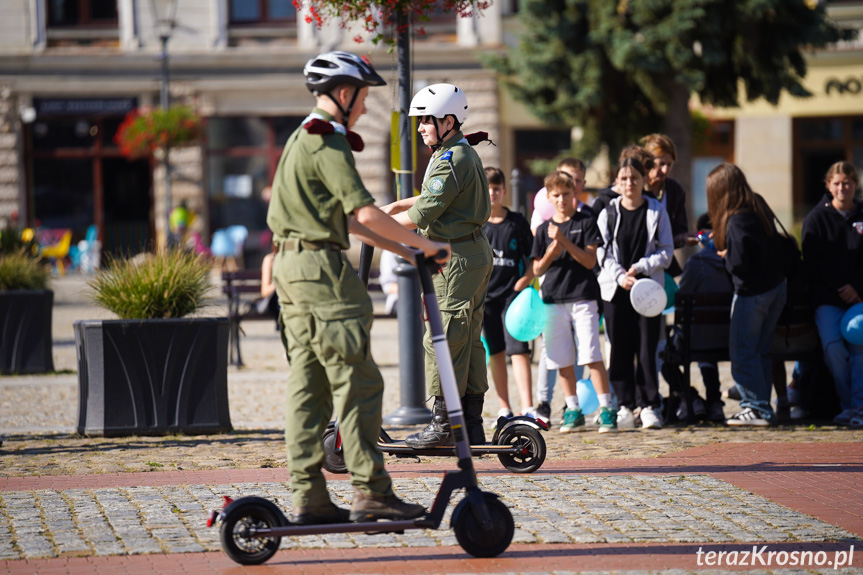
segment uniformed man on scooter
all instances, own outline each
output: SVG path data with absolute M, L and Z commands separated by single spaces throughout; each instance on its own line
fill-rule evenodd
M 409 232 L 375 206 L 356 170 L 352 150 L 362 149 L 362 139 L 349 130 L 366 111 L 365 100 L 370 87 L 386 84 L 369 63 L 354 53 L 337 51 L 321 54 L 308 62 L 304 69 L 306 85 L 316 98 L 316 107 L 287 141 L 274 178 L 267 222 L 277 247 L 273 275 L 280 304 L 281 335 L 291 367 L 287 385 L 286 441 L 293 499 L 292 523 L 309 524 L 386 519 L 412 519 L 425 513 L 423 506 L 401 501 L 394 493 L 377 442 L 381 425 L 383 379 L 371 356 L 369 336 L 372 322 L 372 304 L 366 289 L 346 257 L 349 232 L 365 242 L 413 259 L 401 243 L 416 247 L 431 257 L 449 246 Z M 346 464 L 353 477 L 354 493 L 350 512 L 331 503 L 321 468 L 325 456 L 321 438 L 334 409 L 340 424 Z

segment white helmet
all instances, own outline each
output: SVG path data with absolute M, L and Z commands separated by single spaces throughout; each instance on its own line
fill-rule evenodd
M 344 51 L 334 51 L 321 54 L 308 61 L 304 67 L 305 85 L 315 95 L 325 94 L 340 84 L 348 84 L 361 88 L 368 86 L 382 86 L 387 83 L 377 73 L 369 62 L 356 54 Z
M 441 83 L 428 86 L 419 91 L 413 98 L 410 105 L 409 116 L 430 116 L 441 119 L 449 115 L 453 115 L 459 124 L 463 124 L 467 118 L 468 101 L 463 91 L 453 84 Z

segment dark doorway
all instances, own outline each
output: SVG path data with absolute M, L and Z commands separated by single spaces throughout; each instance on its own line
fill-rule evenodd
M 145 251 L 150 247 L 152 236 L 149 228 L 151 205 L 150 197 L 151 181 L 150 167 L 147 161 L 130 161 L 123 158 L 103 158 L 102 164 L 103 215 L 104 227 L 104 251 L 113 255 L 127 255 Z

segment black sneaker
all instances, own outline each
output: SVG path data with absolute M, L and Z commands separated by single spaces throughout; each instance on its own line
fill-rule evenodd
M 726 420 L 726 425 L 739 426 L 753 426 L 766 427 L 771 425 L 770 420 L 766 419 L 759 413 L 750 408 L 746 408 Z
M 550 421 L 551 411 L 550 404 L 545 401 L 538 403 L 534 411 L 536 418 L 541 420 L 546 423 L 549 428 L 551 427 L 551 419 Z

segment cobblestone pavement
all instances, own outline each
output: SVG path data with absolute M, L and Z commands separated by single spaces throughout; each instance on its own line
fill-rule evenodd
M 824 568 L 833 573 L 863 573 L 863 430 L 848 430 L 821 423 L 803 422 L 759 431 L 700 426 L 600 435 L 592 430 L 579 434 L 544 433 L 549 455 L 541 470 L 531 475 L 509 475 L 494 457 L 476 461 L 482 488 L 499 494 L 512 512 L 517 526 L 513 546 L 497 560 L 466 559 L 449 529 L 378 535 L 326 535 L 282 539 L 285 552 L 254 572 L 351 573 L 437 573 L 702 572 L 710 566 L 695 562 L 699 550 L 733 551 L 762 542 L 777 550 L 843 553 L 853 544 L 859 549 L 851 568 Z M 221 554 L 217 530 L 205 528 L 206 511 L 222 506 L 222 496 L 261 495 L 288 509 L 290 496 L 285 467 L 283 384 L 288 368 L 272 323 L 255 321 L 244 325 L 243 353 L 247 368 L 229 368 L 229 395 L 234 433 L 204 436 L 93 438 L 76 436 L 77 370 L 72 321 L 110 317 L 86 302 L 86 285 L 81 277 L 67 277 L 55 283 L 54 348 L 56 374 L 0 378 L 0 433 L 6 436 L 0 451 L 0 573 L 89 573 L 246 572 Z M 424 459 L 420 462 L 388 458 L 398 494 L 430 507 L 449 458 Z M 394 319 L 380 319 L 374 324 L 372 345 L 386 382 L 384 414 L 399 407 L 398 361 Z M 349 505 L 352 487 L 345 476 L 331 476 L 328 482 L 335 501 Z M 394 437 L 403 437 L 417 426 L 389 428 Z M 497 399 L 489 395 L 485 415 L 497 413 Z M 731 385 L 727 366 L 721 366 L 723 386 Z M 717 564 L 711 573 L 741 569 Z M 823 571 L 811 566 L 782 573 Z M 753 567 L 748 573 L 771 573 L 777 570 Z M 554 405 L 563 404 L 557 388 Z

